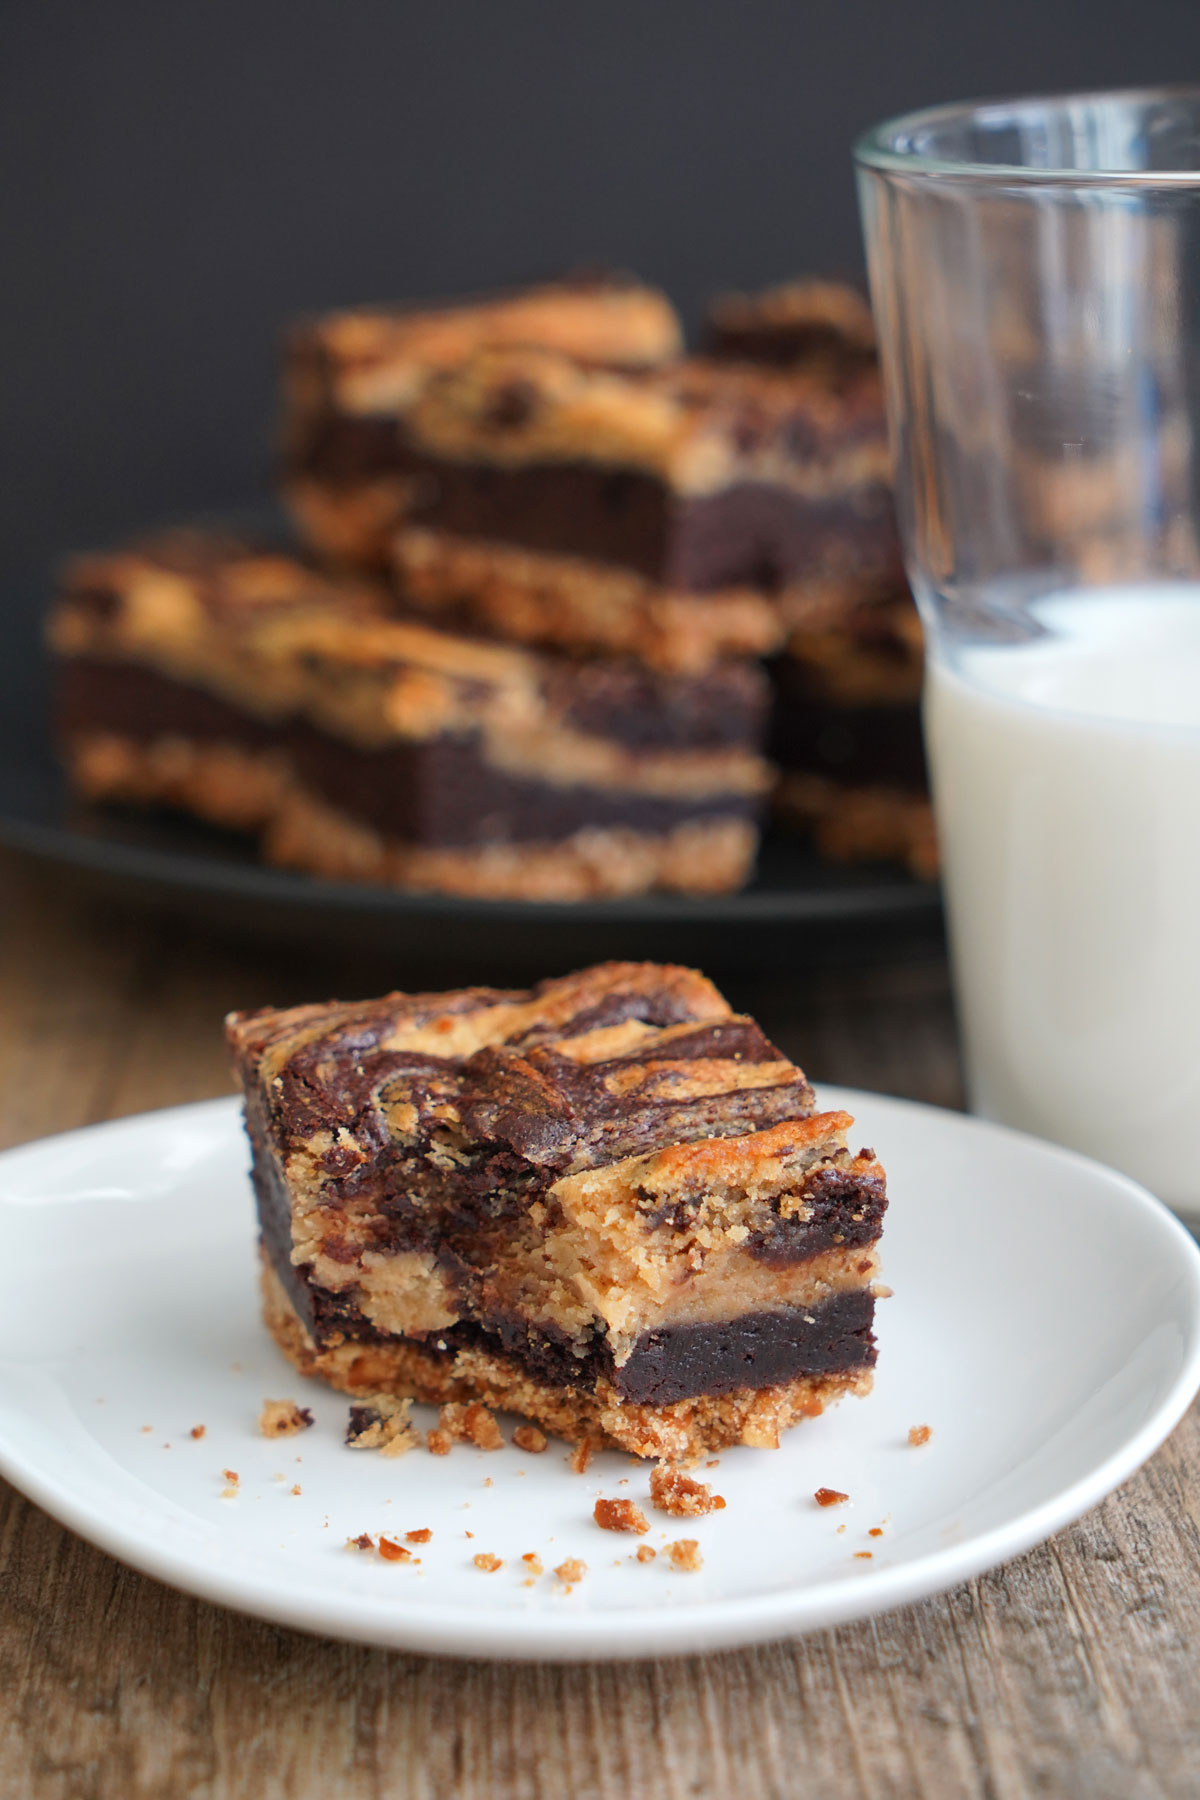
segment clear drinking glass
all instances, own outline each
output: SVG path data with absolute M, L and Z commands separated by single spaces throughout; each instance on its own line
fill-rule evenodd
M 925 724 L 943 860 L 952 954 L 972 1104 L 977 1111 L 1087 1152 L 1138 1177 L 1183 1213 L 1200 1214 L 1200 87 L 943 106 L 871 130 L 855 152 L 893 443 L 901 533 L 927 637 Z

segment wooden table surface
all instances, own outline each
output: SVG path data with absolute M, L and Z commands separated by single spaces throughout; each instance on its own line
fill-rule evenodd
M 605 1666 L 512 1666 L 427 1659 L 323 1641 L 249 1620 L 174 1593 L 82 1543 L 0 1482 L 0 1794 L 48 1800 L 238 1800 L 419 1797 L 423 1800 L 604 1800 L 869 1796 L 1005 1799 L 1028 1795 L 1133 1800 L 1200 1793 L 1200 1433 L 1194 1410 L 1151 1464 L 1101 1507 L 1042 1548 L 942 1598 L 802 1640 L 688 1660 Z M 115 914 L 58 877 L 0 860 L 0 1143 L 7 1145 L 110 1117 L 229 1091 L 219 1020 L 229 1006 L 366 993 L 392 984 L 398 971 L 219 941 L 169 920 Z M 730 990 L 814 1076 L 955 1105 L 961 1094 L 945 968 L 928 956 L 906 964 L 850 968 Z

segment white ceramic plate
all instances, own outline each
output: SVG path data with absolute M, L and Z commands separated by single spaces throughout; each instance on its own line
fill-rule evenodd
M 1029 1547 L 1087 1510 L 1134 1470 L 1177 1422 L 1200 1382 L 1200 1252 L 1168 1212 L 1128 1180 L 1073 1155 L 984 1123 L 889 1099 L 824 1089 L 820 1100 L 856 1114 L 855 1140 L 874 1145 L 890 1174 L 883 1275 L 896 1294 L 879 1307 L 880 1362 L 874 1391 L 792 1431 L 778 1452 L 736 1449 L 703 1473 L 727 1499 L 727 1509 L 691 1522 L 648 1511 L 653 1530 L 644 1540 L 600 1531 L 591 1518 L 598 1494 L 647 1501 L 647 1470 L 620 1453 L 598 1456 L 583 1476 L 571 1473 L 557 1441 L 541 1456 L 458 1446 L 444 1459 L 419 1450 L 394 1460 L 343 1448 L 346 1399 L 296 1376 L 258 1324 L 252 1211 L 238 1111 L 233 1100 L 169 1110 L 51 1139 L 0 1156 L 0 1222 L 7 1264 L 0 1334 L 0 1470 L 51 1514 L 129 1564 L 189 1592 L 287 1625 L 387 1646 L 474 1656 L 574 1659 L 680 1653 L 767 1639 L 847 1620 L 942 1590 Z M 294 1397 L 314 1410 L 314 1429 L 272 1442 L 256 1432 L 263 1398 Z M 433 1529 L 411 1565 L 348 1551 L 348 1536 Z M 681 1535 L 699 1540 L 703 1569 L 678 1573 L 662 1551 Z M 585 1560 L 588 1574 L 568 1589 L 551 1571 L 568 1557 Z M 819 1486 L 847 1492 L 848 1504 L 821 1509 L 812 1499 Z M 504 1560 L 493 1574 L 474 1567 L 476 1551 Z M 930 1425 L 926 1447 L 910 1446 L 909 1427 Z M 238 1472 L 237 1498 L 223 1498 L 226 1468 Z M 648 1565 L 632 1558 L 639 1541 L 660 1551 Z M 547 1573 L 535 1579 L 520 1558 L 537 1554 Z

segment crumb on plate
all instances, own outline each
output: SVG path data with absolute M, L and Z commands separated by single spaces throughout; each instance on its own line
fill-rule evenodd
M 419 1437 L 411 1422 L 412 1401 L 384 1395 L 350 1405 L 344 1441 L 347 1447 L 358 1450 L 377 1449 L 384 1456 L 392 1457 L 405 1454 L 419 1443 Z
M 677 1516 L 689 1515 L 697 1516 L 724 1509 L 726 1504 L 723 1497 L 713 1494 L 709 1486 L 686 1475 L 681 1470 L 666 1463 L 658 1463 L 651 1472 L 649 1485 L 651 1502 L 656 1509 Z
M 473 1559 L 474 1565 L 484 1572 L 496 1572 L 503 1566 L 502 1559 L 490 1553 L 483 1552 L 475 1554 Z
M 667 1545 L 667 1553 L 673 1568 L 681 1571 L 692 1572 L 699 1570 L 703 1565 L 703 1559 L 700 1553 L 698 1541 L 691 1539 L 679 1539 Z
M 652 1562 L 656 1559 L 657 1552 L 653 1547 L 646 1545 L 641 1545 L 637 1548 L 636 1555 L 636 1560 L 640 1563 L 646 1564 Z
M 274 1439 L 294 1435 L 312 1426 L 314 1422 L 312 1411 L 300 1406 L 292 1399 L 266 1399 L 263 1403 L 258 1422 L 259 1431 L 265 1437 Z
M 826 1487 L 820 1487 L 814 1493 L 813 1498 L 817 1505 L 824 1508 L 846 1503 L 849 1499 L 849 1495 L 844 1492 Z
M 926 1424 L 911 1427 L 908 1433 L 908 1443 L 914 1447 L 920 1447 L 928 1443 L 932 1435 L 932 1428 Z
M 532 1454 L 541 1454 L 547 1447 L 547 1437 L 539 1428 L 529 1424 L 522 1424 L 513 1432 L 513 1443 L 520 1449 Z
M 630 1532 L 643 1534 L 649 1530 L 649 1525 L 640 1508 L 632 1501 L 626 1498 L 611 1499 L 599 1498 L 595 1503 L 593 1516 L 596 1524 L 603 1529 L 616 1532 Z
M 569 1585 L 581 1580 L 588 1570 L 585 1562 L 576 1558 L 568 1558 L 556 1567 L 554 1573 L 563 1583 Z

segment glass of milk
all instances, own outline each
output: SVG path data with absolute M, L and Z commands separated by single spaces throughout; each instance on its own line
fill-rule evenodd
M 859 187 L 892 434 L 901 534 L 927 637 L 925 724 L 943 861 L 952 954 L 972 1105 L 981 1113 L 1094 1155 L 1142 1180 L 1182 1214 L 1200 1216 L 1200 87 L 941 107 L 881 125 L 857 145 Z

